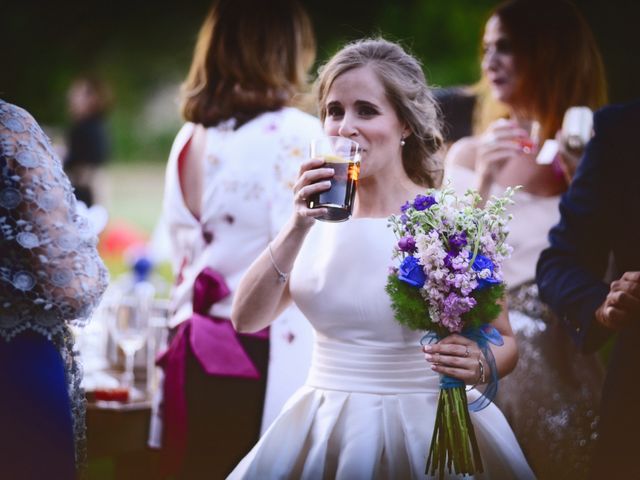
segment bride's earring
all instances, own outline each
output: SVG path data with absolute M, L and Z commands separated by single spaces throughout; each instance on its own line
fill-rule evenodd
M 403 138 L 405 137 L 401 137 L 400 144 L 401 147 L 404 147 L 406 143 L 405 139 Z

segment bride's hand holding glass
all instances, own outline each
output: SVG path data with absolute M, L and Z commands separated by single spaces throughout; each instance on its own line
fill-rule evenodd
M 312 196 L 321 192 L 329 189 L 331 185 L 330 179 L 335 173 L 332 168 L 321 167 L 325 164 L 324 158 L 312 158 L 301 165 L 298 178 L 293 188 L 294 194 L 294 209 L 295 225 L 299 227 L 308 228 L 312 226 L 316 218 L 327 214 L 327 208 L 309 208 L 308 202 Z

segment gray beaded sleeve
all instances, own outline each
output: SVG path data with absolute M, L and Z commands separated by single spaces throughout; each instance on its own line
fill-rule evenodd
M 25 110 L 0 100 L 0 336 L 8 340 L 28 327 L 51 337 L 61 325 L 72 322 L 81 324 L 86 321 L 97 304 L 108 283 L 108 274 L 97 252 L 97 239 L 87 220 L 76 212 L 76 203 L 71 186 L 47 137 L 32 117 Z

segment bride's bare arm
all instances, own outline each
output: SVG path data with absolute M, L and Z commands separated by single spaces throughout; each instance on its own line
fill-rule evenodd
M 294 212 L 290 220 L 271 243 L 253 263 L 243 277 L 235 293 L 232 309 L 231 320 L 237 331 L 244 333 L 255 332 L 269 325 L 291 302 L 288 274 L 291 270 L 308 232 L 315 222 L 314 217 L 326 214 L 326 209 L 308 209 L 307 198 L 314 194 L 328 189 L 330 185 L 328 179 L 335 173 L 331 168 L 320 168 L 324 161 L 320 159 L 312 159 L 301 166 L 300 174 L 294 188 Z M 285 273 L 285 278 L 279 273 Z

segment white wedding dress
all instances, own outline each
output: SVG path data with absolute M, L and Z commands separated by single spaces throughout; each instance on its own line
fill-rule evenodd
M 384 289 L 395 238 L 385 219 L 362 218 L 334 224 L 318 222 L 309 234 L 294 266 L 290 286 L 293 299 L 315 328 L 317 335 L 310 372 L 306 383 L 287 403 L 278 417 L 256 445 L 230 475 L 229 479 L 392 479 L 425 478 L 425 465 L 434 423 L 439 390 L 439 377 L 428 366 L 419 344 L 422 333 L 408 330 L 395 321 L 388 297 Z M 475 478 L 506 479 L 534 478 L 515 437 L 499 409 L 491 405 L 480 412 L 471 414 L 484 463 L 484 473 Z

